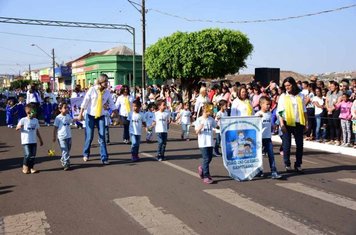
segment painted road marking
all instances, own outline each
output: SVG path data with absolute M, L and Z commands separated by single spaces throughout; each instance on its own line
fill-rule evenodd
M 176 169 L 192 176 L 199 178 L 199 176 L 197 172 L 194 172 L 190 170 L 184 168 L 170 162 L 166 161 L 162 161 L 161 163 Z M 147 153 L 142 152 L 141 154 L 147 157 L 156 158 L 152 155 Z
M 350 178 L 345 178 L 343 179 L 337 179 L 340 181 L 352 184 L 356 185 L 356 179 Z
M 285 214 L 271 209 L 254 202 L 247 198 L 242 196 L 231 189 L 225 188 L 227 189 L 208 189 L 203 191 L 207 193 L 232 205 L 236 207 L 254 215 L 270 223 L 290 232 L 294 234 L 325 234 L 325 233 L 310 227 L 289 217 Z
M 7 216 L 0 218 L 0 234 L 33 234 L 44 235 L 47 233 L 51 233 L 49 225 L 46 220 L 47 220 L 44 210 L 39 212 L 31 212 L 19 214 L 15 215 Z
M 282 187 L 301 193 L 329 202 L 337 205 L 340 206 L 354 210 L 356 210 L 356 202 L 350 198 L 345 197 L 340 195 L 329 192 L 326 192 L 312 188 L 301 183 L 280 183 L 275 185 Z
M 198 234 L 194 230 L 187 226 L 180 220 L 173 215 L 164 213 L 162 208 L 158 208 L 151 204 L 149 198 L 144 196 L 132 196 L 134 197 L 129 197 L 117 199 L 113 201 L 119 206 L 148 231 L 149 233 L 158 235 L 163 234 L 178 234 L 193 235 Z

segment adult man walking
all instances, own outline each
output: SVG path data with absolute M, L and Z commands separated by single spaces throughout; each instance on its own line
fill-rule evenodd
M 104 104 L 108 103 L 109 106 L 113 113 L 117 115 L 117 109 L 112 99 L 110 92 L 107 88 L 108 88 L 108 76 L 105 74 L 101 74 L 97 81 L 97 85 L 90 88 L 86 94 L 82 103 L 80 113 L 78 119 L 83 121 L 83 114 L 86 109 L 85 124 L 85 141 L 83 151 L 83 159 L 85 162 L 89 160 L 90 154 L 90 147 L 93 139 L 94 131 L 95 126 L 97 126 L 99 135 L 101 161 L 105 165 L 109 164 L 105 138 L 105 125 Z

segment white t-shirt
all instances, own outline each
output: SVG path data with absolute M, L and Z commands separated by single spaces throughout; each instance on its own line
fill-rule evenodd
M 271 121 L 272 117 L 271 112 L 267 112 L 265 113 L 261 111 L 259 111 L 254 115 L 257 116 L 262 116 L 262 138 L 265 139 L 270 139 L 272 134 L 271 131 Z
M 39 125 L 38 119 L 34 118 L 31 119 L 27 117 L 24 117 L 19 121 L 18 126 L 21 126 L 21 144 L 33 144 L 37 143 L 37 137 L 36 133 L 40 126 Z
M 151 126 L 154 120 L 154 112 L 148 111 L 144 114 L 144 118 L 146 122 L 146 124 L 149 128 Z
M 141 111 L 140 113 L 130 112 L 128 116 L 128 121 L 130 121 L 129 130 L 130 134 L 137 135 L 141 135 L 142 133 L 142 123 L 146 121 L 144 119 L 144 115 Z
M 154 113 L 154 121 L 156 122 L 155 127 L 155 132 L 158 133 L 167 133 L 169 120 L 170 120 L 170 114 L 168 112 L 164 112 L 158 111 Z
M 229 116 L 228 115 L 228 114 L 225 110 L 224 112 L 218 111 L 215 117 L 215 120 L 217 124 L 217 126 L 220 127 L 220 122 L 221 123 L 220 119 L 223 117 Z M 220 133 L 220 131 L 221 133 L 220 128 L 219 129 L 215 129 L 216 134 L 217 133 Z
M 71 132 L 71 128 L 70 124 L 74 121 L 73 120 L 68 113 L 64 116 L 61 114 L 60 114 L 55 118 L 54 122 L 54 126 L 58 128 L 57 138 L 61 140 L 66 139 L 67 139 L 72 137 Z
M 197 119 L 195 123 L 195 130 L 198 130 L 203 123 L 204 127 L 203 128 L 198 135 L 198 144 L 199 148 L 209 147 L 213 147 L 214 146 L 213 135 L 213 129 L 216 128 L 216 121 L 211 117 L 210 116 L 206 119 L 202 116 L 198 118 Z
M 317 97 L 319 96 L 314 96 L 312 100 L 312 102 L 315 102 L 319 104 L 320 105 L 324 105 L 324 101 L 323 98 Z M 315 115 L 318 115 L 322 113 L 323 111 L 323 109 L 316 106 L 315 107 Z
M 184 125 L 191 124 L 191 112 L 188 110 L 184 110 L 184 109 L 180 111 L 181 124 L 186 124 Z

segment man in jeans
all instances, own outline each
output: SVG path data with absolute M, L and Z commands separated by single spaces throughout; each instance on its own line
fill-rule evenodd
M 93 139 L 94 131 L 95 126 L 97 126 L 99 134 L 100 151 L 101 159 L 102 163 L 105 165 L 109 164 L 105 138 L 105 123 L 104 104 L 108 103 L 110 109 L 112 109 L 114 114 L 117 115 L 117 109 L 112 99 L 110 92 L 107 88 L 108 88 L 108 76 L 105 74 L 101 74 L 97 81 L 97 85 L 90 88 L 86 94 L 82 103 L 80 113 L 78 119 L 83 121 L 83 114 L 86 109 L 87 111 L 85 122 L 85 141 L 83 151 L 83 159 L 85 162 L 89 160 L 90 152 L 90 147 Z

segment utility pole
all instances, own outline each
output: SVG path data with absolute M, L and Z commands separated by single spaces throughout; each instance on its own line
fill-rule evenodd
M 29 77 L 30 81 L 32 81 L 31 70 L 31 65 L 29 63 Z
M 54 47 L 52 50 L 52 61 L 53 71 L 52 69 L 53 75 L 53 80 L 52 87 L 52 91 L 54 90 L 55 78 L 55 56 Z
M 146 19 L 145 15 L 146 13 L 145 4 L 145 0 L 142 0 L 142 6 L 141 10 L 142 18 L 142 94 L 143 102 L 145 102 L 146 83 L 146 76 L 145 65 L 145 61 L 144 56 L 145 58 L 146 40 L 146 29 L 145 31 L 146 25 Z

